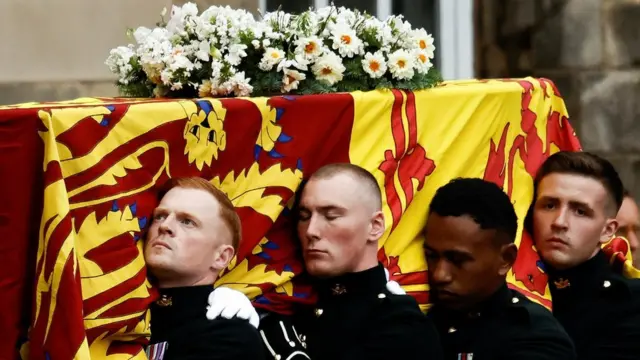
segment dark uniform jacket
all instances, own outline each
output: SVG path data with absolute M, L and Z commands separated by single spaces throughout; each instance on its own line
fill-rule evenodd
M 604 253 L 600 252 L 592 259 L 572 269 L 565 271 L 557 271 L 546 265 L 545 269 L 548 274 L 553 305 L 553 313 L 563 326 L 574 342 L 579 360 L 597 360 L 640 359 L 640 279 L 628 279 L 613 271 Z
M 261 360 L 265 359 L 262 341 L 258 332 L 247 320 L 237 319 L 222 319 L 209 320 L 205 317 L 209 294 L 213 291 L 213 286 L 195 286 L 181 288 L 161 289 L 161 298 L 151 306 L 151 340 L 146 352 L 150 360 Z
M 296 327 L 305 335 L 307 352 L 311 360 L 331 360 L 350 359 L 354 360 L 425 359 L 443 359 L 437 334 L 433 325 L 420 310 L 415 300 L 409 295 L 392 295 L 386 288 L 386 279 L 383 266 L 379 266 L 359 273 L 352 273 L 322 281 L 317 284 L 318 302 L 316 307 L 303 312 L 295 319 Z
M 453 311 L 434 305 L 427 316 L 434 320 L 442 341 L 446 360 L 504 360 L 508 359 L 529 360 L 569 360 L 577 358 L 570 338 L 549 310 L 531 301 L 516 291 L 509 289 L 505 284 L 489 299 L 472 311 L 464 312 Z

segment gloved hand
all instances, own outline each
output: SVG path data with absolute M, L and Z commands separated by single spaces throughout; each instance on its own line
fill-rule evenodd
M 387 282 L 386 287 L 389 292 L 396 295 L 406 295 L 406 293 L 396 281 L 389 281 L 390 277 L 389 272 L 386 268 L 384 269 Z
M 241 292 L 227 287 L 218 287 L 211 292 L 208 298 L 208 304 L 206 313 L 206 317 L 210 320 L 214 320 L 220 316 L 227 319 L 231 319 L 235 317 L 249 321 L 256 329 L 258 328 L 260 319 L 258 314 L 248 298 Z

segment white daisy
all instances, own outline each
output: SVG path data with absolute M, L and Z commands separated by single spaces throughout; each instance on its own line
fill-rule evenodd
M 412 78 L 414 75 L 414 68 L 415 64 L 414 57 L 408 52 L 404 50 L 397 50 L 389 55 L 388 67 L 393 77 L 399 80 L 404 80 Z
M 342 60 L 339 56 L 332 52 L 328 52 L 318 59 L 316 63 L 312 66 L 312 70 L 317 80 L 324 81 L 330 85 L 332 85 L 342 80 L 345 69 Z
M 338 26 L 332 31 L 331 36 L 333 42 L 332 46 L 334 50 L 338 50 L 341 56 L 350 58 L 356 55 L 361 55 L 364 51 L 364 44 L 361 39 L 357 37 L 355 30 L 347 26 Z
M 322 54 L 324 50 L 322 44 L 322 40 L 316 36 L 300 38 L 295 42 L 296 47 L 295 52 L 300 55 L 309 60 L 314 60 Z
M 284 59 L 285 55 L 284 51 L 280 49 L 276 48 L 267 48 L 264 53 L 262 58 L 258 66 L 261 70 L 266 71 L 271 71 L 275 65 L 280 63 Z
M 378 78 L 384 75 L 387 70 L 386 60 L 381 52 L 377 52 L 373 54 L 371 53 L 366 53 L 362 62 L 363 70 L 373 78 Z
M 428 72 L 431 68 L 433 65 L 426 51 L 417 51 L 416 54 L 416 70 L 420 73 L 424 74 Z

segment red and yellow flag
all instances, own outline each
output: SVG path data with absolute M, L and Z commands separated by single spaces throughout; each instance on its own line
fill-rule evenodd
M 143 347 L 150 332 L 148 306 L 156 294 L 147 277 L 141 246 L 156 199 L 156 189 L 170 177 L 203 176 L 229 195 L 243 221 L 243 240 L 237 256 L 216 283 L 244 291 L 260 307 L 287 314 L 294 303 L 313 303 L 313 290 L 297 277 L 303 268 L 293 233 L 291 210 L 294 195 L 302 180 L 327 163 L 349 162 L 363 166 L 374 174 L 383 189 L 384 210 L 388 228 L 380 244 L 379 257 L 395 279 L 426 308 L 429 301 L 421 234 L 430 200 L 436 189 L 456 177 L 481 177 L 497 183 L 511 196 L 522 224 L 532 198 L 532 176 L 547 156 L 559 150 L 578 150 L 580 146 L 567 119 L 567 110 L 556 88 L 549 80 L 528 78 L 517 80 L 449 82 L 433 90 L 414 92 L 400 90 L 305 96 L 283 96 L 268 98 L 172 100 L 127 99 L 83 99 L 63 103 L 18 105 L 0 114 L 29 111 L 41 121 L 40 135 L 44 143 L 44 206 L 39 227 L 30 340 L 22 349 L 32 359 L 145 359 Z M 513 286 L 543 304 L 549 304 L 549 291 L 530 238 L 525 235 L 520 242 L 520 256 L 508 279 Z

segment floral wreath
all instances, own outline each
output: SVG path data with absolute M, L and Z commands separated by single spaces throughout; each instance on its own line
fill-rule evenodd
M 118 78 L 117 85 L 123 95 L 135 97 L 189 97 L 266 96 L 282 94 L 312 94 L 393 88 L 411 90 L 430 88 L 441 82 L 441 76 L 433 67 L 432 61 L 435 49 L 433 37 L 422 28 L 416 30 L 400 16 L 391 16 L 383 21 L 369 14 L 340 7 L 330 6 L 297 14 L 291 14 L 279 10 L 267 13 L 257 20 L 247 11 L 228 7 L 213 6 L 198 14 L 197 4 L 187 3 L 181 7 L 173 6 L 169 19 L 165 21 L 166 9 L 162 13 L 160 22 L 152 29 L 141 27 L 127 31 L 136 43 L 112 49 L 105 63 Z

